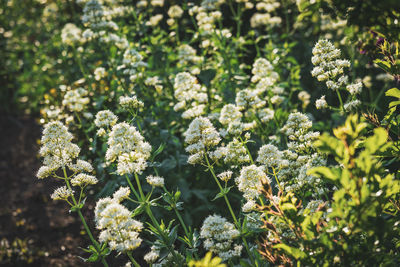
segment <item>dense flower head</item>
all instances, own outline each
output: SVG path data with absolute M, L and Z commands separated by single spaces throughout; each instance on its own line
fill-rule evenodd
M 152 186 L 156 187 L 160 187 L 164 186 L 164 178 L 159 176 L 155 176 L 149 175 L 151 176 L 147 176 L 146 179 L 147 183 L 151 185 Z
M 312 123 L 305 114 L 303 114 L 299 112 L 290 113 L 288 119 L 284 127 L 280 130 L 284 133 L 289 137 L 289 139 L 293 140 L 302 135 L 306 132 L 312 127 Z
M 82 35 L 82 31 L 76 25 L 71 23 L 67 23 L 64 27 L 61 32 L 61 38 L 63 43 L 69 45 L 73 45 L 80 42 L 82 38 L 81 33 Z
M 242 113 L 240 111 L 238 107 L 237 107 L 233 104 L 227 104 L 221 109 L 221 113 L 219 119 L 219 120 L 223 125 L 227 125 L 233 122 L 240 121 L 242 117 Z
M 226 154 L 224 160 L 225 163 L 231 163 L 229 164 L 239 165 L 241 164 L 250 162 L 250 157 L 247 152 L 245 146 L 236 138 L 235 137 L 232 141 L 227 144 L 226 149 Z
M 105 77 L 107 73 L 106 72 L 105 68 L 103 67 L 99 67 L 95 69 L 94 74 L 95 80 L 99 81 L 100 80 Z
M 318 81 L 326 81 L 327 87 L 333 90 L 338 90 L 342 86 L 346 85 L 348 79 L 346 75 L 342 75 L 345 67 L 350 67 L 350 62 L 347 60 L 340 59 L 341 51 L 334 46 L 330 41 L 326 40 L 319 40 L 314 47 L 312 52 L 313 52 L 312 62 L 315 67 L 314 68 L 311 73 L 313 77 L 317 77 Z
M 73 186 L 77 186 L 84 187 L 88 185 L 93 185 L 98 183 L 98 181 L 96 177 L 94 176 L 82 173 L 78 174 L 71 179 L 71 183 Z
M 63 186 L 56 189 L 51 196 L 52 199 L 55 200 L 66 200 L 73 195 L 74 192 L 70 189 L 69 189 L 65 186 Z
M 275 113 L 273 109 L 267 108 L 263 108 L 258 111 L 258 115 L 260 118 L 261 122 L 265 123 L 270 121 L 274 119 L 274 115 Z
M 128 198 L 130 194 L 130 190 L 129 187 L 120 187 L 113 195 L 113 199 L 119 203 Z
M 190 124 L 188 130 L 184 133 L 185 139 L 185 143 L 189 145 L 186 147 L 186 151 L 191 154 L 192 159 L 201 160 L 205 152 L 211 148 L 217 145 L 221 140 L 218 133 L 208 118 L 200 117 L 196 117 Z
M 106 128 L 114 126 L 118 120 L 118 118 L 112 111 L 108 110 L 102 110 L 104 111 L 99 111 L 96 115 L 95 120 L 94 122 L 97 127 L 102 128 Z
M 89 102 L 90 101 L 88 97 L 85 97 L 89 94 L 88 93 L 86 89 L 80 87 L 76 89 L 68 91 L 64 96 L 62 103 L 64 106 L 68 107 L 69 110 L 79 112 L 83 110 Z
M 183 15 L 183 11 L 181 7 L 178 5 L 174 5 L 169 8 L 168 13 L 169 17 L 177 19 L 181 17 Z
M 319 109 L 324 109 L 328 107 L 328 105 L 325 99 L 325 95 L 321 96 L 321 98 L 317 99 L 315 103 L 316 108 Z
M 140 173 L 147 167 L 147 160 L 150 156 L 151 151 L 151 147 L 149 143 L 145 142 L 143 136 L 137 131 L 135 127 L 124 122 L 114 125 L 109 135 L 108 144 L 108 148 L 106 154 L 106 159 L 108 164 L 117 160 L 117 173 L 121 175 L 127 174 L 135 172 Z
M 255 90 L 245 89 L 237 92 L 235 100 L 236 106 L 241 110 L 243 110 L 247 108 L 252 108 L 256 109 L 264 107 L 266 105 L 266 101 L 265 100 L 261 100 L 259 96 L 259 92 Z
M 150 252 L 149 252 L 144 256 L 144 260 L 149 264 L 151 264 L 155 262 L 160 256 L 160 251 L 156 246 L 152 246 Z
M 258 154 L 257 162 L 259 162 L 267 167 L 275 167 L 275 168 L 280 166 L 282 159 L 282 152 L 275 146 L 271 144 L 266 144 L 268 145 L 264 145 L 259 149 Z
M 231 171 L 227 171 L 223 172 L 217 175 L 217 177 L 221 180 L 225 182 L 227 182 L 231 179 L 233 172 Z
M 251 78 L 252 82 L 258 82 L 258 81 L 268 77 L 273 71 L 273 67 L 272 65 L 267 59 L 263 58 L 259 58 L 254 62 L 252 70 L 253 77 Z
M 197 56 L 196 54 L 196 50 L 191 46 L 187 44 L 183 44 L 178 47 L 178 52 L 179 64 L 183 66 L 190 62 L 196 63 L 201 61 L 201 57 Z
M 119 252 L 124 252 L 133 250 L 140 246 L 143 240 L 139 237 L 139 233 L 143 228 L 143 224 L 140 222 L 132 219 L 132 213 L 127 208 L 115 201 L 109 201 L 102 208 L 102 210 L 96 214 L 96 225 L 99 230 L 101 230 L 99 237 L 100 242 L 106 242 L 111 250 L 115 250 Z
M 361 101 L 357 99 L 350 101 L 344 104 L 344 108 L 346 111 L 350 111 L 357 108 L 357 107 L 361 105 Z
M 214 253 L 224 260 L 227 260 L 233 257 L 237 257 L 241 255 L 242 246 L 234 244 L 234 240 L 239 237 L 240 233 L 233 224 L 229 222 L 224 218 L 218 215 L 209 215 L 204 221 L 200 231 L 200 237 L 204 240 L 203 245 L 205 249 Z
M 124 108 L 128 110 L 136 110 L 140 108 L 144 107 L 144 103 L 142 101 L 138 100 L 136 96 L 130 96 L 132 97 L 126 96 L 120 96 L 119 100 L 119 104 Z
M 72 160 L 78 157 L 80 149 L 77 145 L 71 142 L 72 138 L 72 134 L 68 130 L 62 123 L 57 121 L 46 123 L 41 140 L 42 147 L 40 149 L 39 154 L 44 157 L 44 161 L 45 169 L 40 170 L 40 178 L 44 178 L 43 174 L 49 174 L 54 171 L 61 167 L 72 163 Z
M 245 198 L 248 200 L 254 199 L 258 197 L 262 188 L 262 181 L 269 181 L 269 179 L 262 169 L 262 168 L 255 165 L 251 165 L 241 168 L 240 176 L 235 179 L 237 184 L 239 191 L 243 192 Z
M 206 88 L 198 84 L 197 80 L 194 76 L 187 72 L 182 72 L 177 74 L 175 78 L 174 85 L 175 93 L 174 91 L 175 98 L 179 101 L 174 107 L 175 111 L 186 109 L 182 116 L 188 119 L 196 117 L 201 115 L 204 113 L 205 107 L 204 103 L 207 103 L 208 99 L 206 91 Z

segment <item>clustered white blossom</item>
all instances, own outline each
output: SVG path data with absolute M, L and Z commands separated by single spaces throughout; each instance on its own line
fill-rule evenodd
M 188 162 L 191 164 L 201 163 L 207 151 L 216 146 L 217 146 L 221 139 L 218 133 L 208 118 L 200 117 L 196 117 L 190 124 L 188 130 L 184 133 L 185 139 L 185 143 L 189 145 L 186 147 L 186 151 L 191 154 L 189 157 Z
M 328 105 L 325 99 L 325 95 L 324 95 L 319 99 L 317 99 L 315 105 L 317 109 L 324 109 L 328 107 Z
M 87 96 L 88 94 L 87 90 L 81 87 L 78 88 L 73 90 L 67 91 L 62 102 L 63 105 L 67 107 L 70 111 L 77 112 L 81 112 L 86 107 L 90 100 Z
M 221 180 L 225 182 L 227 182 L 231 179 L 233 172 L 231 171 L 227 171 L 223 172 L 217 175 L 217 177 Z
M 205 103 L 207 103 L 208 99 L 205 87 L 198 84 L 197 79 L 188 72 L 181 72 L 176 75 L 174 85 L 175 92 L 174 93 L 175 97 L 179 102 L 174 106 L 174 110 L 177 111 L 185 109 L 182 115 L 183 118 L 188 119 L 194 118 L 204 114 L 205 110 Z
M 64 27 L 61 32 L 61 38 L 63 43 L 67 45 L 71 45 L 71 46 L 77 43 L 80 43 L 82 39 L 82 31 L 76 25 L 71 23 L 67 23 Z
M 41 147 L 39 152 L 40 156 L 44 157 L 43 166 L 38 170 L 37 177 L 41 179 L 45 178 L 49 176 L 61 167 L 65 167 L 73 164 L 73 160 L 77 158 L 81 149 L 77 145 L 72 143 L 71 141 L 73 137 L 66 127 L 62 123 L 57 121 L 46 123 L 41 140 L 42 147 Z
M 178 65 L 183 66 L 187 66 L 189 62 L 190 63 L 196 63 L 201 62 L 202 58 L 196 55 L 196 50 L 191 46 L 187 44 L 183 44 L 178 47 L 178 56 L 179 60 Z
M 142 101 L 138 100 L 136 96 L 130 96 L 132 97 L 126 96 L 120 96 L 119 101 L 119 103 L 124 109 L 129 110 L 136 110 L 144 107 L 144 103 Z
M 314 68 L 311 73 L 313 77 L 317 77 L 318 81 L 326 81 L 327 87 L 333 90 L 338 90 L 342 85 L 346 85 L 348 79 L 347 76 L 342 75 L 345 67 L 350 67 L 350 62 L 347 60 L 339 59 L 341 53 L 340 49 L 335 48 L 335 47 L 330 41 L 326 40 L 319 40 L 314 47 L 312 53 L 313 53 L 312 62 L 315 67 Z M 338 78 L 339 74 L 341 76 Z
M 262 186 L 262 182 L 269 181 L 269 179 L 261 167 L 257 167 L 256 165 L 252 165 L 241 168 L 240 176 L 238 176 L 235 180 L 238 187 L 239 191 L 243 192 L 244 197 L 248 200 L 252 200 L 258 198 L 261 192 Z
M 125 252 L 133 250 L 140 246 L 143 240 L 139 237 L 139 233 L 143 228 L 143 224 L 140 222 L 132 218 L 132 213 L 120 203 L 124 199 L 129 195 L 130 191 L 126 188 L 122 188 L 115 193 L 113 198 L 109 198 L 109 197 L 101 199 L 97 202 L 95 210 L 95 219 L 97 228 L 101 231 L 99 237 L 100 242 L 104 242 L 107 243 L 111 250 L 115 250 L 119 252 Z
M 113 126 L 117 123 L 118 119 L 118 118 L 112 111 L 108 110 L 104 110 L 98 112 L 95 117 L 95 121 L 94 122 L 97 127 L 102 128 L 108 128 Z
M 152 246 L 151 249 L 151 251 L 147 253 L 144 257 L 144 260 L 149 264 L 151 264 L 155 262 L 160 257 L 160 253 L 159 249 L 155 246 Z
M 361 105 L 361 101 L 357 99 L 356 99 L 352 101 L 350 101 L 344 104 L 344 107 L 345 111 L 349 111 L 348 112 L 356 108 Z
M 130 81 L 134 81 L 138 78 L 142 77 L 143 73 L 142 72 L 143 68 L 147 67 L 147 62 L 146 64 L 143 60 L 143 56 L 135 49 L 127 48 L 129 49 L 126 49 L 123 55 L 123 59 L 122 64 L 117 67 L 118 70 L 124 70 L 121 72 L 125 75 L 129 76 Z
M 201 238 L 204 239 L 203 245 L 205 249 L 214 253 L 218 255 L 224 261 L 229 259 L 233 257 L 239 257 L 242 250 L 242 245 L 234 244 L 234 240 L 238 238 L 241 233 L 235 228 L 233 224 L 229 222 L 224 218 L 218 215 L 211 215 L 205 219 L 201 228 L 200 235 Z
M 276 10 L 276 9 L 280 7 L 280 2 L 275 0 L 263 0 L 257 2 L 256 7 L 257 11 L 260 11 L 254 14 L 250 20 L 251 27 L 255 28 L 256 27 L 264 26 L 270 27 L 275 26 L 281 24 L 282 20 L 279 16 L 270 15 Z M 267 13 L 259 13 L 259 12 L 263 12 L 263 11 Z M 253 7 L 248 7 L 251 8 Z
M 69 189 L 65 186 L 63 186 L 56 189 L 55 190 L 51 196 L 52 199 L 55 200 L 68 200 L 68 198 L 72 196 L 74 192 L 73 190 Z
M 149 175 L 151 176 L 147 176 L 146 179 L 147 183 L 151 185 L 152 186 L 156 187 L 160 187 L 164 186 L 164 178 L 159 176 L 155 176 Z
M 271 167 L 278 168 L 281 166 L 282 160 L 282 152 L 275 146 L 271 144 L 266 144 L 268 145 L 264 145 L 259 149 L 258 154 L 257 162 L 263 164 L 266 168 Z
M 96 177 L 92 175 L 89 175 L 84 173 L 80 173 L 73 178 L 71 180 L 71 184 L 74 186 L 86 187 L 88 185 L 93 185 L 98 183 L 98 181 Z
M 95 80 L 99 81 L 100 80 L 105 77 L 107 73 L 106 72 L 105 68 L 103 67 L 99 67 L 95 69 L 94 74 Z
M 108 138 L 108 148 L 106 152 L 106 156 L 107 164 L 111 164 L 112 162 L 117 161 L 117 173 L 121 175 L 135 173 L 141 173 L 147 166 L 147 160 L 150 156 L 151 150 L 150 144 L 146 142 L 141 134 L 137 131 L 135 127 L 130 125 L 126 121 L 113 126 Z

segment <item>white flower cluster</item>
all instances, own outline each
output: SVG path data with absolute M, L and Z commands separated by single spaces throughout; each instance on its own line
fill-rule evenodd
M 282 152 L 275 146 L 271 144 L 266 144 L 268 145 L 264 145 L 259 149 L 258 154 L 257 162 L 261 163 L 262 164 L 267 168 L 271 167 L 278 168 L 281 166 L 282 160 Z
M 342 86 L 347 84 L 348 80 L 347 76 L 342 75 L 345 67 L 350 67 L 350 62 L 347 60 L 339 59 L 341 53 L 340 49 L 336 49 L 334 45 L 330 41 L 326 40 L 319 40 L 314 47 L 312 53 L 313 53 L 312 62 L 315 67 L 314 68 L 311 73 L 313 77 L 317 77 L 318 81 L 326 81 L 327 87 L 333 90 L 338 90 Z M 341 76 L 338 78 L 339 74 Z
M 174 110 L 178 111 L 185 108 L 186 109 L 181 116 L 186 119 L 190 119 L 204 114 L 205 107 L 205 103 L 207 103 L 208 99 L 205 87 L 198 84 L 197 79 L 188 72 L 181 72 L 176 75 L 174 83 L 174 87 L 175 91 L 174 93 L 175 97 L 179 102 L 174 106 Z
M 324 109 L 328 107 L 328 105 L 325 99 L 325 95 L 324 95 L 319 99 L 317 99 L 315 105 L 317 109 Z
M 255 28 L 256 27 L 264 26 L 271 27 L 278 25 L 282 23 L 282 19 L 278 16 L 271 15 L 276 9 L 280 7 L 280 2 L 275 0 L 263 0 L 261 1 L 257 1 L 256 8 L 258 11 L 260 11 L 255 13 L 252 17 L 250 21 L 251 27 Z M 268 13 L 259 13 L 259 12 L 263 12 L 263 11 Z
M 95 69 L 94 74 L 95 80 L 99 81 L 103 78 L 106 77 L 106 73 L 107 75 L 105 68 L 103 67 L 99 67 Z
M 182 8 L 178 5 L 174 5 L 170 7 L 168 11 L 168 16 L 174 19 L 179 19 L 183 14 L 183 12 Z
M 201 62 L 202 58 L 196 55 L 196 50 L 191 46 L 187 44 L 183 44 L 178 47 L 178 59 L 179 57 L 178 65 L 181 66 L 187 66 L 189 62 L 190 63 L 196 63 Z
M 99 230 L 101 230 L 99 237 L 100 242 L 104 242 L 107 243 L 111 250 L 115 250 L 119 252 L 124 252 L 133 250 L 140 246 L 143 240 L 139 237 L 139 233 L 143 228 L 143 224 L 140 222 L 132 219 L 132 213 L 120 203 L 124 199 L 129 195 L 130 191 L 126 188 L 122 188 L 115 193 L 113 198 L 109 198 L 109 197 L 101 199 L 96 203 L 95 214 L 96 225 Z
M 67 91 L 62 102 L 63 105 L 67 107 L 70 111 L 77 112 L 81 112 L 86 106 L 89 102 L 91 100 L 87 97 L 88 93 L 84 88 L 80 87 L 78 88 L 73 90 Z
M 164 178 L 159 176 L 153 176 L 151 175 L 146 177 L 146 180 L 148 184 L 154 187 L 163 187 L 164 185 Z
M 65 186 L 63 186 L 56 189 L 55 190 L 51 196 L 52 199 L 55 200 L 68 200 L 68 198 L 72 196 L 74 192 L 70 189 L 69 189 Z
M 344 107 L 345 111 L 349 112 L 350 111 L 357 108 L 357 107 L 361 105 L 361 101 L 356 99 L 352 101 L 350 101 L 344 104 Z
M 129 110 L 136 110 L 144 107 L 144 103 L 142 101 L 138 100 L 136 96 L 130 96 L 132 97 L 126 96 L 120 96 L 119 101 L 119 103 L 124 109 Z
M 143 136 L 138 132 L 134 126 L 130 126 L 128 123 L 124 122 L 113 126 L 108 138 L 108 148 L 106 154 L 107 165 L 117 160 L 117 173 L 121 175 L 134 173 L 135 172 L 140 174 L 147 166 L 147 160 L 150 156 L 151 151 L 151 147 L 149 143 L 145 142 Z
M 109 30 L 118 30 L 118 25 L 112 21 L 110 15 L 104 8 L 104 7 L 99 0 L 89 0 L 85 5 L 83 9 L 82 23 L 87 27 L 94 31 Z
M 203 245 L 206 250 L 214 253 L 218 255 L 224 261 L 229 259 L 233 257 L 239 257 L 241 253 L 242 249 L 241 245 L 234 244 L 234 240 L 238 238 L 241 233 L 235 228 L 233 224 L 229 222 L 224 218 L 218 215 L 211 215 L 205 219 L 201 228 L 200 236 L 204 241 Z
M 188 130 L 184 133 L 185 139 L 185 143 L 189 145 L 186 147 L 186 151 L 191 154 L 188 161 L 191 164 L 201 163 L 207 150 L 208 151 L 219 143 L 221 139 L 218 133 L 208 118 L 200 117 L 196 117 L 190 124 Z
M 63 43 L 67 45 L 71 45 L 71 46 L 77 43 L 80 43 L 82 39 L 82 31 L 76 25 L 71 23 L 67 23 L 64 27 L 61 32 L 61 38 Z
M 108 128 L 113 126 L 117 123 L 118 119 L 118 118 L 114 113 L 109 110 L 102 110 L 104 111 L 100 111 L 96 114 L 94 122 L 97 127 L 102 128 Z
M 151 249 L 151 251 L 147 253 L 144 257 L 144 260 L 149 264 L 151 264 L 157 261 L 157 260 L 160 256 L 160 251 L 156 246 L 152 246 Z
M 242 143 L 236 138 L 235 137 L 232 141 L 227 144 L 226 149 L 224 160 L 225 163 L 233 164 L 233 168 L 244 163 L 246 163 L 250 162 L 250 158 L 248 154 L 247 153 L 246 149 Z
M 221 180 L 225 182 L 227 182 L 231 179 L 233 172 L 231 171 L 227 171 L 223 172 L 217 175 L 217 177 Z
M 71 184 L 74 186 L 85 187 L 89 185 L 93 185 L 98 183 L 98 181 L 96 177 L 92 175 L 90 175 L 83 173 L 81 173 L 73 177 L 71 180 Z
M 215 10 L 219 7 L 218 1 L 209 1 L 206 5 L 204 0 L 200 6 L 195 6 L 190 9 L 189 12 L 190 15 L 193 16 L 195 15 L 196 21 L 199 28 L 199 33 L 203 36 L 207 36 L 212 35 L 215 29 L 215 25 L 217 21 L 221 18 L 222 14 L 219 10 Z M 210 45 L 210 40 L 204 40 L 209 42 L 205 45 L 203 43 L 203 47 L 206 47 Z
M 235 179 L 235 181 L 238 187 L 239 191 L 243 192 L 244 196 L 247 200 L 252 200 L 258 198 L 261 192 L 262 186 L 262 182 L 270 181 L 269 179 L 262 169 L 262 168 L 255 165 L 252 165 L 241 168 L 240 176 Z
M 310 131 L 311 126 L 312 128 L 312 123 L 307 116 L 299 112 L 295 112 L 290 114 L 286 123 L 281 130 L 283 133 L 287 135 L 289 140 L 288 147 L 293 150 L 298 152 L 299 151 L 303 151 L 307 149 L 312 146 L 312 142 L 319 136 L 319 132 L 314 132 Z
M 121 72 L 125 75 L 129 76 L 129 78 L 132 82 L 138 78 L 143 76 L 141 70 L 146 67 L 147 67 L 147 63 L 143 62 L 143 57 L 137 50 L 128 48 L 124 53 L 123 58 L 122 65 L 118 66 L 117 70 L 124 70 Z
M 49 176 L 58 169 L 65 166 L 70 165 L 74 162 L 71 162 L 79 156 L 80 148 L 76 145 L 71 142 L 72 138 L 72 134 L 68 132 L 68 129 L 62 123 L 58 121 L 54 121 L 47 124 L 45 126 L 41 140 L 42 147 L 41 147 L 39 152 L 40 156 L 44 157 L 43 163 L 44 165 L 38 170 L 37 177 L 41 179 L 45 178 Z

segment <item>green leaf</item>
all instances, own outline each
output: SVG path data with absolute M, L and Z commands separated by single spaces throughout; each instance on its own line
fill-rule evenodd
M 340 177 L 336 172 L 335 174 L 334 169 L 331 169 L 327 167 L 321 166 L 320 167 L 316 167 L 309 170 L 307 172 L 308 175 L 313 175 L 318 177 L 327 179 L 333 181 L 335 181 L 339 179 Z
M 212 79 L 216 76 L 216 70 L 214 69 L 209 69 L 201 71 L 198 77 L 202 83 L 206 85 L 206 87 L 210 87 Z
M 232 187 L 231 185 L 231 187 L 223 188 L 222 191 L 217 194 L 212 201 L 214 201 L 219 198 L 223 197 L 229 192 Z
M 282 244 L 277 244 L 273 247 L 276 249 L 280 249 L 283 250 L 296 259 L 302 259 L 306 257 L 307 255 L 306 253 L 297 248 L 288 246 L 288 245 L 281 243 Z
M 386 96 L 390 96 L 395 97 L 400 99 L 400 90 L 397 88 L 392 88 L 388 90 L 385 93 Z

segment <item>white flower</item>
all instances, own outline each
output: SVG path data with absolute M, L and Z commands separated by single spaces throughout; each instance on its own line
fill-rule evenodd
M 242 116 L 242 114 L 239 109 L 239 108 L 232 104 L 227 104 L 221 109 L 221 113 L 219 119 L 219 120 L 223 125 L 227 125 L 232 122 L 240 121 Z
M 130 96 L 132 97 L 125 96 L 121 96 L 119 99 L 119 104 L 124 108 L 128 110 L 131 109 L 135 110 L 140 108 L 144 107 L 144 103 L 142 101 L 138 100 L 136 96 Z
M 246 213 L 250 212 L 256 209 L 256 202 L 253 200 L 251 199 L 247 201 L 242 207 L 242 211 Z
M 66 200 L 73 195 L 74 192 L 66 187 L 67 186 L 63 186 L 56 189 L 51 196 L 52 199 L 55 200 Z
M 240 256 L 241 252 L 241 246 L 235 245 L 234 240 L 238 238 L 241 233 L 235 228 L 233 224 L 229 222 L 224 218 L 218 215 L 211 215 L 206 218 L 201 228 L 200 233 L 200 237 L 204 240 L 203 245 L 205 249 L 214 253 L 215 253 L 224 260 L 228 260 L 228 259 L 236 256 Z
M 361 105 L 361 101 L 356 99 L 357 100 L 354 100 L 344 104 L 344 109 L 349 112 L 350 111 L 356 108 L 360 105 Z
M 108 144 L 108 148 L 106 152 L 106 159 L 108 164 L 117 160 L 117 173 L 121 175 L 128 174 L 135 172 L 140 174 L 147 166 L 147 160 L 150 156 L 151 152 L 151 147 L 149 143 L 145 142 L 143 136 L 137 131 L 135 127 L 124 122 L 114 125 L 109 135 Z
M 96 177 L 82 173 L 80 173 L 73 178 L 71 179 L 71 183 L 73 186 L 77 186 L 84 187 L 88 185 L 92 185 L 97 184 L 98 181 Z
M 106 72 L 105 68 L 101 67 L 97 67 L 99 68 L 96 68 L 94 72 L 95 78 L 95 80 L 99 81 L 100 80 L 106 76 Z
M 183 15 L 183 11 L 181 7 L 177 5 L 174 5 L 170 7 L 168 11 L 168 15 L 172 18 L 178 19 L 179 18 Z
M 63 105 L 69 108 L 70 111 L 74 111 L 79 112 L 83 110 L 89 102 L 90 101 L 88 97 L 84 97 L 89 93 L 85 89 L 80 87 L 74 90 L 71 90 L 66 93 L 62 102 Z
M 99 111 L 96 115 L 95 120 L 94 122 L 97 127 L 102 128 L 107 128 L 115 125 L 118 120 L 118 118 L 114 113 L 109 110 L 102 110 L 104 111 Z
M 218 133 L 208 118 L 198 117 L 193 120 L 190 124 L 188 130 L 184 133 L 185 139 L 185 143 L 189 145 L 186 147 L 186 151 L 198 160 L 201 160 L 203 155 L 207 149 L 209 149 L 217 145 L 221 140 Z
M 147 176 L 146 179 L 147 183 L 151 185 L 152 186 L 156 187 L 160 187 L 164 186 L 164 178 L 159 176 L 155 176 L 149 175 L 151 176 Z
M 107 242 L 111 250 L 115 250 L 119 252 L 124 252 L 133 250 L 140 246 L 143 240 L 139 237 L 139 233 L 143 228 L 143 224 L 140 222 L 132 219 L 132 213 L 122 205 L 113 200 L 108 198 L 99 200 L 96 206 L 95 215 L 96 224 L 98 229 L 101 230 L 99 237 L 100 242 Z
M 315 105 L 317 109 L 323 109 L 328 107 L 328 105 L 325 99 L 325 95 L 324 95 L 319 99 L 317 99 Z
M 235 179 L 239 190 L 244 193 L 244 197 L 248 200 L 254 199 L 258 197 L 262 188 L 262 181 L 269 181 L 269 179 L 263 171 L 261 167 L 257 167 L 256 165 L 252 165 L 241 168 L 240 176 Z
M 69 45 L 73 45 L 76 43 L 77 43 L 81 42 L 82 38 L 81 35 L 82 31 L 75 25 L 71 23 L 67 23 L 64 27 L 61 32 L 61 38 L 63 43 Z
M 259 162 L 267 167 L 274 167 L 276 168 L 280 166 L 282 159 L 282 152 L 275 146 L 271 144 L 266 144 L 268 145 L 264 145 L 259 149 L 258 154 L 257 162 Z
M 152 246 L 151 249 L 151 251 L 147 253 L 144 257 L 144 260 L 149 264 L 153 263 L 158 259 L 160 255 L 159 256 L 160 251 L 154 246 Z
M 346 86 L 346 88 L 350 93 L 352 95 L 360 94 L 362 90 L 362 83 L 360 80 L 359 82 L 353 83 Z
M 233 173 L 231 172 L 233 171 L 227 171 L 223 172 L 216 176 L 220 179 L 225 182 L 228 182 L 231 178 Z
M 130 190 L 129 187 L 121 187 L 115 192 L 114 192 L 113 196 L 113 200 L 114 200 L 119 203 L 128 198 L 130 194 Z

